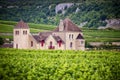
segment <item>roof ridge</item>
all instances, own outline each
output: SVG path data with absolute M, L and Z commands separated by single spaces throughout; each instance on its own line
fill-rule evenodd
M 65 27 L 66 31 L 77 31 L 81 32 L 80 28 L 75 24 L 68 18 L 67 18 L 63 20 L 65 21 L 64 22 L 66 29 Z

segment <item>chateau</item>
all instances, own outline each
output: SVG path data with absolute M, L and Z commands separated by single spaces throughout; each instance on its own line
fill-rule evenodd
M 37 34 L 39 35 L 32 35 L 30 32 L 29 25 L 28 27 L 27 23 L 23 22 L 22 20 L 18 22 L 16 26 L 15 25 L 13 33 L 14 39 L 14 43 L 13 47 L 15 48 L 22 49 L 40 49 L 42 50 L 47 49 L 64 50 L 85 50 L 85 40 L 84 40 L 82 32 L 70 19 L 66 18 L 67 19 L 62 20 L 61 19 L 59 24 L 57 28 L 53 30 L 48 32 L 41 32 Z

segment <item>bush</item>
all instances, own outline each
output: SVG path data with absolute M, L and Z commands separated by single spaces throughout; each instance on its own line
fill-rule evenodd
M 4 43 L 4 41 L 2 37 L 0 37 L 0 45 L 3 45 Z

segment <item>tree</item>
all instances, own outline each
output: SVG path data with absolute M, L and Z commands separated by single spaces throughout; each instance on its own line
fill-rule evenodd
M 2 37 L 0 37 L 0 45 L 3 45 L 4 43 L 4 41 Z

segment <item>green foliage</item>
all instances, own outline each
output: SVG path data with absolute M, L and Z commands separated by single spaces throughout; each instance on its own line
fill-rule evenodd
M 0 35 L 1 39 L 2 37 L 4 41 L 6 38 L 10 39 L 10 41 L 13 41 L 13 35 Z
M 120 1 L 112 0 L 91 0 L 93 1 L 89 0 L 56 0 L 52 1 L 48 0 L 42 1 L 44 0 L 28 0 L 30 1 L 24 0 L 3 0 L 1 1 L 0 2 L 0 6 L 1 4 L 2 8 L 0 8 L 0 20 L 6 20 L 19 21 L 21 19 L 25 20 L 27 22 L 38 23 L 45 24 L 58 25 L 59 22 L 55 19 L 57 18 L 59 14 L 59 18 L 58 20 L 68 17 L 72 19 L 74 22 L 75 23 L 79 25 L 80 23 L 84 22 L 88 22 L 85 27 L 89 27 L 90 28 L 92 27 L 97 28 L 99 26 L 107 25 L 103 22 L 107 19 L 116 18 L 120 18 Z M 75 5 L 69 8 L 65 7 L 65 14 L 63 15 L 61 10 L 57 12 L 59 13 L 57 15 L 55 12 L 55 8 L 57 4 L 62 3 L 69 3 L 67 2 L 76 3 L 78 4 L 73 4 Z M 79 11 L 77 13 L 75 12 L 78 7 L 79 9 Z M 14 8 L 6 8 L 10 6 L 14 6 Z
M 4 43 L 4 41 L 2 37 L 0 37 L 0 45 L 3 45 Z
M 43 80 L 67 80 L 65 79 L 74 80 L 115 80 L 119 80 L 120 78 L 119 76 L 120 72 L 119 68 L 120 66 L 120 52 L 114 51 L 73 51 L 69 51 L 53 50 L 55 51 L 49 50 L 26 50 L 8 49 L 1 49 L 0 47 L 0 79 L 4 80 L 13 79 L 21 80 L 25 79 L 36 80 L 38 79 Z

